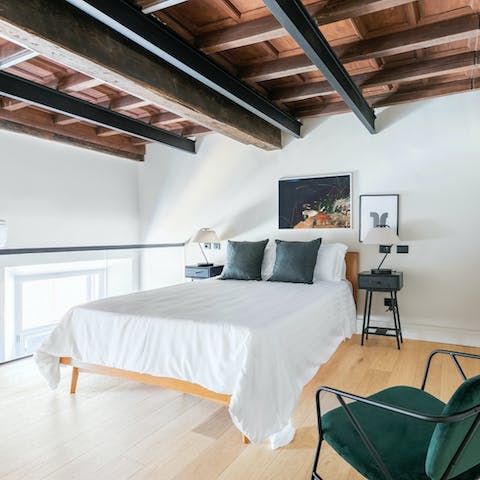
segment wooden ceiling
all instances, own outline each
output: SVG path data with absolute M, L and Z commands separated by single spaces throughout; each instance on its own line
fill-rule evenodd
M 304 0 L 304 4 L 371 106 L 378 107 L 466 91 L 478 88 L 480 72 L 478 49 L 480 0 L 363 0 Z M 349 111 L 344 102 L 272 16 L 261 0 L 129 0 L 135 5 L 165 24 L 228 71 L 243 80 L 284 110 L 299 118 L 336 114 Z M 0 37 L 0 70 L 176 133 L 181 136 L 194 137 L 211 132 L 211 128 L 207 128 L 192 120 L 170 112 L 163 106 L 132 95 L 102 80 L 86 75 Z M 4 97 L 0 101 L 0 127 L 56 140 L 60 140 L 138 160 L 143 159 L 146 140 L 71 117 L 54 113 L 47 109 Z
M 0 70 L 68 94 L 75 97 L 140 120 L 186 137 L 197 137 L 211 132 L 210 130 L 162 109 L 146 101 L 128 94 L 101 81 L 68 68 L 50 59 L 37 55 L 32 51 L 0 38 Z M 143 160 L 147 140 L 106 128 L 69 116 L 54 113 L 44 108 L 5 97 L 0 97 L 0 128 L 26 133 L 48 139 L 61 140 L 77 145 L 136 160 Z
M 477 59 L 480 0 L 420 0 L 416 1 L 394 0 L 375 1 L 329 0 L 304 0 L 303 3 L 318 24 L 322 32 L 371 105 L 377 107 L 465 91 L 476 88 L 480 69 Z M 347 107 L 305 55 L 274 19 L 261 0 L 187 0 L 168 8 L 154 9 L 162 6 L 163 1 L 137 0 L 137 5 L 144 8 L 223 66 L 299 118 L 334 114 L 348 111 Z

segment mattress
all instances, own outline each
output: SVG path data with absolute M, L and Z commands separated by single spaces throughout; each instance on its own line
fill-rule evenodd
M 255 444 L 270 439 L 273 448 L 289 443 L 295 434 L 290 419 L 302 389 L 329 358 L 344 339 L 350 337 L 356 312 L 349 282 L 321 282 L 311 285 L 274 282 L 223 280 L 214 278 L 159 289 L 104 299 L 76 307 L 70 310 L 38 350 L 34 359 L 51 388 L 56 388 L 60 379 L 59 357 L 71 357 L 78 361 L 192 382 L 218 393 L 231 395 L 229 411 L 235 425 Z

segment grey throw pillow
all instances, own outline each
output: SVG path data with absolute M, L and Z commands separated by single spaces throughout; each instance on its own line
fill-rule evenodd
M 321 238 L 308 242 L 292 242 L 276 240 L 276 258 L 273 273 L 269 280 L 273 282 L 281 282 L 302 283 L 313 284 L 313 275 L 319 249 L 321 242 Z
M 227 259 L 225 268 L 220 279 L 255 280 L 261 280 L 261 270 L 264 253 L 268 240 L 256 242 L 244 242 L 228 241 L 227 250 Z

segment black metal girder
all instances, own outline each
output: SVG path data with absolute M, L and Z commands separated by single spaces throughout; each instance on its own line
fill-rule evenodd
M 151 141 L 165 144 L 195 154 L 195 142 L 191 140 L 132 118 L 52 89 L 4 72 L 0 72 L 0 94 L 18 100 L 83 120 L 130 135 Z
M 145 14 L 125 0 L 65 0 L 90 15 L 156 56 L 167 62 L 268 122 L 286 132 L 300 137 L 301 123 L 293 117 L 282 110 L 258 92 L 239 79 L 222 68 L 207 56 L 184 40 L 166 26 Z
M 300 0 L 264 0 L 265 4 L 278 21 L 298 44 L 309 58 L 318 68 L 327 80 L 343 99 L 348 106 L 357 116 L 371 133 L 375 133 L 375 115 L 373 110 L 368 104 L 360 90 L 354 82 L 332 49 L 314 21 Z

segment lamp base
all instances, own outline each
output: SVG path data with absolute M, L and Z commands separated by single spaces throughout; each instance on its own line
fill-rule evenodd
M 207 267 L 214 266 L 214 264 L 212 263 L 197 263 L 197 266 L 200 267 Z
M 380 269 L 376 268 L 378 269 L 371 269 L 371 274 L 386 275 L 391 275 L 392 273 L 392 269 Z

